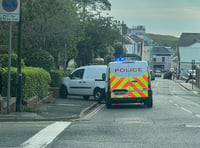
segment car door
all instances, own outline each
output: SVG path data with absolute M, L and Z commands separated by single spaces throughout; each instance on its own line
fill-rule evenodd
M 83 69 L 78 69 L 71 74 L 69 82 L 69 94 L 80 95 L 82 94 L 82 89 L 84 86 L 83 76 L 85 71 L 84 67 Z

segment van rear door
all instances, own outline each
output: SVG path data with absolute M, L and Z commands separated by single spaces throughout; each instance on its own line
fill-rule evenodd
M 148 71 L 148 67 L 147 62 L 139 61 L 137 61 L 133 63 L 129 63 L 129 98 L 144 98 L 148 97 L 148 75 L 149 75 Z
M 146 62 L 136 61 L 134 62 L 116 62 L 110 63 L 109 68 L 110 66 L 110 74 L 109 76 L 110 80 L 110 84 L 111 98 L 139 98 L 148 97 L 148 73 L 147 64 Z
M 110 88 L 111 94 L 111 98 L 127 98 L 128 96 L 128 95 L 129 87 L 128 89 L 129 83 L 128 74 L 125 69 L 129 66 L 129 63 L 113 62 L 112 61 L 109 65 L 110 71 L 109 69 Z

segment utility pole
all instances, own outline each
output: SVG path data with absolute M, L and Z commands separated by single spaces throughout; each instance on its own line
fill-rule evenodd
M 21 66 L 21 61 L 22 57 L 21 53 L 22 41 L 22 0 L 20 0 L 20 10 L 18 28 L 18 60 L 17 75 L 17 89 L 16 104 L 16 110 L 17 112 L 21 112 L 22 96 L 22 81 L 21 83 L 22 79 Z

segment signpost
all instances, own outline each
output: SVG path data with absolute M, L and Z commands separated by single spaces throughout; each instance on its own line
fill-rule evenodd
M 9 33 L 8 50 L 8 77 L 7 94 L 7 113 L 10 113 L 10 89 L 11 81 L 10 83 L 11 78 L 10 74 L 11 68 L 11 52 L 12 46 L 11 48 L 12 42 L 12 22 L 19 22 L 20 10 L 19 3 L 20 5 L 20 0 L 0 0 L 0 21 L 4 21 L 9 22 Z
M 193 89 L 193 71 L 195 68 L 194 69 L 195 65 L 195 60 L 192 60 L 191 65 L 192 63 L 192 91 Z
M 19 22 L 20 10 L 20 0 L 1 0 L 0 3 L 1 1 L 0 8 L 0 21 L 15 22 Z

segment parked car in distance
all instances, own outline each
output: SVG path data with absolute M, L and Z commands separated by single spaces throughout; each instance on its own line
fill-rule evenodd
M 187 75 L 188 78 L 190 76 L 190 72 L 191 74 L 193 79 L 196 79 L 196 70 L 189 69 Z
M 163 78 L 164 79 L 172 79 L 172 76 L 173 72 L 169 71 L 168 71 L 164 73 Z
M 65 77 L 61 80 L 60 91 L 60 97 L 65 98 L 67 97 L 67 95 L 83 96 L 84 99 L 89 99 L 90 96 L 94 96 L 94 99 L 99 101 L 98 102 L 100 103 L 104 94 L 105 88 L 105 81 L 103 77 L 103 74 L 105 74 L 107 69 L 107 66 L 105 65 L 92 65 L 88 66 L 83 66 L 78 68 L 73 71 L 69 77 Z
M 150 76 L 151 76 L 151 80 L 155 80 L 155 75 L 153 71 L 154 70 L 149 70 Z
M 155 77 L 161 77 L 161 70 L 156 70 L 155 73 Z

